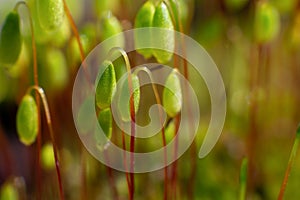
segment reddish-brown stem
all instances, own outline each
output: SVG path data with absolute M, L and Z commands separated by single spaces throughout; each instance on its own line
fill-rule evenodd
M 294 142 L 290 156 L 288 163 L 288 165 L 285 174 L 280 190 L 278 197 L 278 200 L 282 200 L 284 196 L 284 194 L 288 181 L 289 175 L 290 177 L 291 169 L 292 167 L 295 159 L 299 144 L 300 136 L 300 126 L 299 126 L 296 134 L 297 134 Z
M 171 177 L 171 183 L 173 194 L 173 199 L 177 199 L 177 163 L 178 145 L 178 136 L 176 137 L 177 132 L 178 132 L 180 120 L 180 116 L 178 114 L 175 118 L 175 128 L 174 133 L 175 141 L 174 146 L 175 144 L 174 151 L 174 159 L 172 172 Z
M 133 199 L 134 197 L 134 158 L 135 138 L 135 118 L 134 99 L 133 91 L 132 78 L 131 69 L 129 59 L 126 53 L 122 48 L 118 47 L 114 47 L 109 51 L 108 55 L 110 55 L 107 57 L 111 57 L 114 52 L 119 52 L 122 56 L 125 62 L 128 75 L 128 82 L 129 94 L 132 94 L 130 98 L 130 109 L 131 123 L 131 127 L 130 146 L 130 171 L 129 175 L 130 179 L 130 199 Z
M 85 56 L 84 49 L 82 43 L 80 39 L 80 36 L 76 25 L 68 7 L 66 0 L 63 0 L 64 8 L 66 14 L 72 30 L 74 34 L 79 47 L 80 56 L 84 72 L 84 75 L 89 84 L 90 82 L 90 76 L 88 72 L 87 71 L 87 64 L 86 66 L 84 59 L 85 61 Z
M 133 106 L 130 106 L 131 114 L 131 128 L 130 145 L 130 174 L 131 186 L 131 190 L 132 200 L 134 197 L 134 164 L 134 157 L 135 139 L 135 116 L 134 107 L 133 109 L 133 113 L 131 107 Z M 132 96 L 130 99 L 130 105 L 131 105 L 134 97 Z
M 170 0 L 165 0 L 165 2 L 171 15 L 172 20 L 175 25 L 176 30 L 182 33 L 184 32 L 182 24 L 180 17 L 180 10 L 178 4 L 175 2 L 171 2 Z M 196 161 L 197 157 L 195 143 L 194 141 L 192 144 L 191 150 L 192 148 L 191 155 L 191 160 L 190 160 L 192 168 L 192 172 L 190 178 L 189 185 L 191 189 L 190 190 L 189 196 L 192 200 L 193 198 L 193 183 L 195 182 L 196 166 Z M 177 174 L 176 171 L 177 166 L 177 162 L 175 161 L 173 165 L 172 179 L 171 177 L 173 188 L 174 194 L 175 200 L 176 198 L 176 178 Z M 183 57 L 185 57 L 186 53 L 184 37 L 184 35 L 181 35 L 180 42 L 180 44 L 175 44 L 175 48 L 182 48 L 183 53 Z M 183 73 L 186 80 L 189 80 L 187 59 L 183 59 Z M 174 55 L 174 68 L 179 68 L 179 57 L 178 55 Z M 176 137 L 175 139 L 175 151 L 176 153 L 178 146 L 178 142 Z M 173 9 L 171 4 L 172 4 L 173 3 L 176 8 L 178 13 L 176 14 L 175 14 Z M 191 113 L 192 113 L 191 108 L 187 108 L 189 109 L 189 118 L 193 117 L 192 116 Z M 176 115 L 176 121 L 178 121 L 180 116 Z M 188 121 L 192 121 L 191 119 Z M 188 91 L 187 88 L 186 91 Z M 177 154 L 174 155 L 177 156 Z
M 54 134 L 51 117 L 47 100 L 43 89 L 39 87 L 35 86 L 31 86 L 27 91 L 27 95 L 28 94 L 33 90 L 35 90 L 39 94 L 42 101 L 42 104 L 44 108 L 46 119 L 47 124 L 49 131 L 51 140 L 53 145 L 53 149 L 55 162 L 56 169 L 59 187 L 59 195 L 61 200 L 65 199 L 64 198 L 63 188 L 62 183 L 61 177 L 60 168 L 57 150 L 57 146 L 55 141 Z
M 66 14 L 69 22 L 71 26 L 73 32 L 77 41 L 79 48 L 80 55 L 81 59 L 81 61 L 84 61 L 85 57 L 84 51 L 82 43 L 80 39 L 80 37 L 77 27 L 71 14 L 67 4 L 66 1 L 67 0 L 63 0 L 64 8 Z
M 260 74 L 258 70 L 263 67 L 262 66 L 262 58 L 263 60 L 262 51 L 262 47 L 260 44 L 257 48 L 258 48 L 258 57 L 255 64 L 251 67 L 250 74 L 250 92 L 252 93 L 251 98 L 249 113 L 249 132 L 247 140 L 247 151 L 248 155 L 249 163 L 248 171 L 249 177 L 247 185 L 248 185 L 250 191 L 253 190 L 254 184 L 255 184 L 255 180 L 253 179 L 253 175 L 255 172 L 254 158 L 255 154 L 254 150 L 257 142 L 257 124 L 256 120 L 257 116 L 258 103 L 255 96 L 255 92 L 257 91 L 258 86 L 260 86 L 260 81 L 258 75 Z M 252 48 L 254 49 L 256 53 L 256 48 Z M 254 54 L 254 50 L 252 53 Z
M 142 71 L 146 72 L 149 77 L 152 84 L 152 87 L 155 98 L 158 105 L 161 105 L 161 102 L 158 91 L 153 79 L 151 71 L 146 67 L 141 67 L 134 71 L 135 74 L 137 74 L 141 71 Z M 164 165 L 165 163 L 164 172 L 164 200 L 167 200 L 168 198 L 168 176 L 167 157 L 167 151 L 165 147 L 164 150 Z M 164 125 L 163 116 L 162 118 L 163 112 L 160 106 L 158 110 L 159 114 L 159 117 L 162 129 L 162 142 L 164 147 L 166 146 L 166 142 Z
M 37 104 L 38 114 L 38 125 L 37 144 L 37 162 L 36 160 L 37 169 L 36 182 L 38 190 L 37 195 L 37 199 L 41 199 L 41 168 L 40 163 L 41 145 L 42 141 L 41 130 L 41 123 L 40 104 L 40 100 L 38 96 L 38 92 L 35 92 L 35 99 Z M 35 40 L 32 17 L 31 12 L 26 2 L 24 1 L 20 1 L 18 2 L 17 2 L 14 9 L 18 12 L 18 10 L 19 6 L 23 5 L 27 9 L 28 13 L 30 27 L 31 35 L 32 57 L 33 55 L 33 70 L 34 84 L 37 88 L 39 86 L 38 75 L 37 58 L 37 54 Z
M 108 166 L 106 166 L 106 168 L 108 176 L 110 187 L 112 194 L 114 200 L 118 200 L 119 199 L 118 194 L 118 193 L 115 182 L 113 175 L 112 170 L 109 166 L 110 165 L 110 161 L 109 156 L 108 156 L 106 151 L 104 151 L 104 157 L 108 164 Z
M 122 140 L 122 147 L 124 151 L 123 155 L 124 157 L 124 163 L 125 171 L 128 171 L 127 170 L 126 154 L 126 145 L 125 138 L 125 134 L 121 126 Z M 129 199 L 132 199 L 133 198 L 131 194 L 131 185 L 128 173 L 126 172 L 125 172 L 126 179 L 127 183 L 128 191 Z

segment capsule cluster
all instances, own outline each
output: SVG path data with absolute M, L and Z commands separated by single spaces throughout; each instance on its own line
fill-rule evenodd
M 134 38 L 135 40 L 135 46 L 138 52 L 146 58 L 150 58 L 152 55 L 156 58 L 158 62 L 162 63 L 166 63 L 170 61 L 172 57 L 175 45 L 175 38 L 173 30 L 174 30 L 174 26 L 171 15 L 166 4 L 164 2 L 160 2 L 157 6 L 151 1 L 147 1 L 140 9 L 137 14 L 135 19 L 134 28 L 143 28 L 154 27 L 163 29 L 167 30 L 162 34 L 157 34 L 154 29 L 144 29 L 144 31 L 137 31 Z M 159 48 L 150 48 L 158 46 L 156 45 L 159 44 Z

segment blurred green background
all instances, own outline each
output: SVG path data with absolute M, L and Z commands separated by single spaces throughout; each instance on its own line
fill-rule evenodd
M 202 45 L 216 63 L 225 83 L 227 99 L 227 115 L 222 135 L 212 152 L 203 159 L 194 158 L 190 148 L 178 161 L 178 199 L 190 199 L 190 190 L 194 187 L 194 199 L 222 199 L 226 200 L 239 199 L 239 176 L 242 159 L 246 156 L 249 160 L 247 199 L 275 199 L 278 195 L 294 140 L 297 126 L 300 121 L 300 0 L 276 0 L 262 1 L 240 0 L 179 0 L 184 32 Z M 81 63 L 77 44 L 67 19 L 56 32 L 44 32 L 36 22 L 36 14 L 33 8 L 32 13 L 36 38 L 40 86 L 44 88 L 48 98 L 61 161 L 62 176 L 66 199 L 80 199 L 82 193 L 87 193 L 89 199 L 112 199 L 106 168 L 85 151 L 74 126 L 71 104 L 73 82 L 77 71 Z M 8 68 L 0 67 L 0 184 L 4 192 L 8 183 L 14 187 L 10 190 L 17 190 L 20 198 L 34 200 L 36 192 L 36 144 L 27 147 L 20 143 L 17 137 L 15 119 L 19 102 L 29 86 L 33 84 L 30 28 L 26 9 L 21 8 L 21 29 L 24 40 L 20 57 L 15 65 Z M 136 0 L 79 0 L 75 1 L 67 0 L 72 15 L 79 30 L 81 39 L 86 54 L 104 39 L 101 21 L 108 9 L 118 19 L 123 30 L 131 29 L 137 12 L 144 2 Z M 199 100 L 201 112 L 201 121 L 195 144 L 198 151 L 210 120 L 210 98 L 205 84 L 192 66 L 189 66 L 190 81 L 196 92 Z M 136 175 L 136 199 L 163 199 L 163 170 L 155 172 Z M 43 199 L 56 199 L 58 194 L 55 170 L 51 165 L 43 169 L 42 178 Z M 300 198 L 300 157 L 297 156 L 287 187 L 285 198 L 291 200 Z M 127 199 L 127 188 L 125 174 L 114 170 L 113 173 L 120 199 Z M 0 0 L 0 25 L 5 18 L 17 1 Z M 156 138 L 149 142 L 137 141 L 137 150 L 146 151 L 155 147 Z M 50 140 L 44 117 L 42 117 L 43 144 Z M 132 64 L 146 61 L 135 52 L 129 55 Z M 265 9 L 261 17 L 257 15 L 259 5 L 267 2 L 272 11 Z M 197 160 L 196 176 L 191 177 L 191 159 Z M 155 102 L 153 97 L 143 99 L 145 106 Z M 147 110 L 139 110 L 139 116 L 144 116 Z M 34 0 L 27 0 L 29 6 L 34 4 Z M 270 11 L 274 17 L 267 18 Z M 114 138 L 117 144 L 121 140 Z M 262 38 L 265 33 L 267 39 Z

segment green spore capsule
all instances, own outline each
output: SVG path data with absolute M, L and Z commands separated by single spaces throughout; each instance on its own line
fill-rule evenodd
M 112 114 L 110 108 L 106 108 L 106 109 L 101 110 L 98 115 L 98 121 L 105 135 L 108 139 L 110 139 L 112 135 Z
M 152 25 L 153 18 L 155 11 L 155 7 L 152 1 L 147 1 L 140 9 L 137 14 L 135 20 L 134 27 L 137 28 L 142 28 L 151 27 Z M 150 58 L 152 55 L 152 51 L 150 48 L 146 49 L 141 47 L 145 46 L 148 47 L 151 45 L 151 31 L 146 30 L 141 33 L 142 32 L 136 32 L 134 36 L 135 44 L 138 53 L 142 55 L 146 58 Z
M 171 32 L 164 32 L 163 34 L 159 34 L 155 32 L 152 32 L 152 42 L 155 42 L 156 44 L 155 46 L 159 45 L 160 49 L 154 49 L 152 50 L 153 54 L 159 63 L 166 63 L 171 60 L 173 53 L 175 44 L 175 38 L 174 33 L 170 31 Z M 161 2 L 156 8 L 153 18 L 153 21 L 152 25 L 153 27 L 162 28 L 170 30 L 174 30 L 174 28 L 170 14 L 165 3 Z
M 42 147 L 41 153 L 42 161 L 42 165 L 44 169 L 49 170 L 54 169 L 55 165 L 54 153 L 52 144 L 48 143 L 46 144 Z
M 17 116 L 17 131 L 21 142 L 26 145 L 31 145 L 36 139 L 38 131 L 38 112 L 36 103 L 34 99 L 31 95 L 27 94 L 26 94 L 21 101 L 21 102 L 18 109 Z
M 11 11 L 7 16 L 2 27 L 1 33 L 0 36 L 0 63 L 7 66 L 12 65 L 16 62 L 19 56 L 21 50 L 22 40 L 20 32 L 20 19 L 18 13 L 14 11 Z
M 101 136 L 102 134 L 99 132 L 95 132 L 94 135 L 94 139 L 98 150 L 102 151 L 106 148 L 107 142 L 111 139 L 112 135 L 112 116 L 111 109 L 109 108 L 108 108 L 101 110 L 98 114 L 98 122 L 106 138 Z M 95 130 L 97 130 L 96 128 Z
M 111 61 L 104 61 L 100 67 L 100 70 L 104 70 L 102 74 L 99 72 L 99 76 L 101 74 L 101 77 L 97 77 L 98 81 L 96 89 L 96 103 L 99 108 L 102 109 L 109 107 L 111 103 L 116 90 L 116 79 L 114 67 Z
M 37 14 L 39 22 L 42 28 L 48 31 L 53 31 L 57 29 L 63 22 L 64 18 L 64 8 L 63 1 L 61 0 L 46 0 L 48 1 L 42 0 L 36 0 L 37 5 Z
M 254 27 L 255 31 L 255 38 L 258 43 L 265 43 L 269 42 L 274 39 L 278 35 L 280 28 L 280 17 L 278 11 L 270 4 L 266 2 L 262 2 L 264 3 L 259 3 L 256 8 L 255 15 Z
M 124 61 L 123 57 L 119 56 L 121 57 L 119 57 L 113 61 L 113 65 L 115 66 L 116 79 L 118 82 L 125 73 L 126 75 L 127 70 L 126 67 L 126 63 Z
M 173 70 L 169 75 L 166 80 L 163 92 L 163 105 L 167 113 L 170 117 L 174 117 L 181 111 L 182 105 L 182 93 L 181 89 L 180 80 L 177 74 L 178 73 L 177 70 Z
M 103 16 L 100 22 L 100 37 L 102 41 L 106 40 L 106 39 L 110 38 L 109 45 L 108 43 L 104 44 L 103 43 L 104 52 L 108 53 L 109 50 L 114 47 L 119 47 L 124 48 L 124 36 L 122 35 L 119 37 L 115 37 L 111 38 L 109 37 L 115 36 L 120 33 L 122 32 L 122 26 L 118 19 L 109 12 L 106 12 Z
M 174 120 L 173 120 L 168 124 L 169 125 L 165 127 L 165 134 L 166 142 L 167 144 L 172 141 L 172 140 L 175 136 L 174 137 L 176 128 L 175 125 Z
M 1 188 L 0 193 L 0 200 L 17 200 L 19 199 L 19 195 L 17 190 L 13 185 L 9 183 L 5 183 Z
M 131 120 L 130 109 L 130 90 L 128 84 L 128 76 L 127 78 L 123 80 L 123 82 L 121 86 L 121 92 L 119 97 L 118 106 L 122 119 L 122 120 L 126 121 L 130 121 Z M 140 99 L 140 86 L 138 76 L 134 74 L 131 74 L 132 80 L 132 86 L 134 107 L 135 113 L 138 111 Z

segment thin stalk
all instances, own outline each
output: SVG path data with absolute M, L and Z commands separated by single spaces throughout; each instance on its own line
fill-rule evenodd
M 37 88 L 39 86 L 38 75 L 37 59 L 37 55 L 35 39 L 32 16 L 30 9 L 25 1 L 20 1 L 15 4 L 14 10 L 19 13 L 19 7 L 22 5 L 27 9 L 29 20 L 31 35 L 32 57 L 33 55 L 33 70 L 34 84 Z M 36 163 L 37 167 L 37 171 L 36 182 L 38 190 L 37 195 L 37 199 L 41 199 L 41 185 L 42 187 L 41 180 L 41 167 L 40 163 L 41 145 L 42 141 L 41 130 L 41 123 L 40 104 L 40 100 L 38 97 L 38 92 L 35 92 L 35 99 L 37 104 L 38 114 L 38 125 L 37 144 L 37 159 Z
M 134 101 L 133 96 L 135 95 L 132 95 L 130 99 L 130 109 L 131 123 L 131 127 L 130 146 L 130 153 L 131 151 L 130 158 L 130 171 L 129 175 L 130 179 L 130 191 L 129 193 L 130 199 L 134 199 L 134 157 L 135 139 L 135 116 Z M 119 52 L 122 56 L 125 62 L 128 75 L 128 81 L 129 93 L 132 94 L 133 94 L 133 90 L 132 79 L 131 69 L 129 59 L 126 52 L 121 48 L 119 47 L 114 47 L 109 51 L 108 56 L 109 57 L 111 58 L 114 52 Z
M 288 163 L 288 165 L 285 174 L 280 190 L 278 197 L 278 200 L 282 200 L 284 195 L 285 190 L 287 185 L 289 176 L 290 176 L 291 170 L 292 167 L 296 156 L 299 144 L 300 136 L 300 124 L 296 132 L 296 137 L 294 141 L 294 142 L 290 156 Z
M 126 149 L 125 134 L 121 126 L 122 142 L 122 147 L 124 151 L 123 154 L 124 158 L 124 162 L 125 172 L 127 169 L 126 154 Z M 128 191 L 129 199 L 132 199 L 130 190 L 131 186 L 131 185 L 128 173 L 126 171 L 125 174 L 127 183 Z
M 140 71 L 142 71 L 146 72 L 150 79 L 154 95 L 155 95 L 156 103 L 160 105 L 161 105 L 161 102 L 156 85 L 154 83 L 153 85 L 154 81 L 151 71 L 146 67 L 141 67 L 136 70 L 133 72 L 137 75 Z M 165 148 L 164 149 L 164 165 L 165 163 L 164 172 L 164 200 L 167 200 L 168 198 L 168 174 L 167 159 L 167 155 L 166 148 Z M 159 117 L 162 129 L 162 140 L 164 148 L 166 145 L 166 140 L 165 135 L 164 122 L 162 116 L 162 110 L 159 106 L 158 112 L 159 110 Z
M 54 134 L 51 117 L 47 100 L 46 96 L 43 89 L 40 87 L 36 86 L 32 86 L 27 90 L 27 94 L 30 94 L 31 91 L 34 90 L 39 94 L 42 101 L 42 104 L 44 108 L 46 119 L 47 124 L 49 131 L 51 140 L 53 145 L 53 149 L 55 162 L 56 169 L 58 182 L 59 186 L 59 192 L 60 200 L 62 200 L 64 199 L 64 195 L 63 190 L 61 177 L 59 161 L 58 157 L 57 146 L 55 141 Z
M 178 115 L 177 115 L 174 120 L 175 124 L 175 128 L 174 133 L 175 140 L 174 157 L 175 158 L 173 164 L 173 168 L 171 176 L 171 183 L 173 194 L 173 199 L 177 199 L 177 159 L 176 159 L 178 152 L 178 137 L 176 137 L 176 135 L 179 129 L 180 120 L 180 116 Z
M 77 41 L 79 48 L 80 55 L 81 59 L 81 61 L 84 61 L 85 57 L 84 51 L 82 43 L 80 39 L 80 37 L 77 27 L 73 18 L 66 2 L 66 0 L 63 0 L 64 8 L 66 14 L 69 22 L 71 26 L 73 32 Z
M 113 198 L 114 200 L 118 200 L 119 199 L 118 194 L 118 193 L 115 182 L 112 172 L 112 169 L 109 167 L 110 163 L 109 165 L 110 161 L 109 157 L 106 152 L 105 150 L 104 152 L 104 156 L 108 164 L 108 166 L 106 166 L 106 168 L 108 176 L 110 186 L 112 193 Z
M 188 191 L 189 199 L 193 199 L 194 191 L 194 186 L 196 175 L 197 169 L 197 165 L 196 161 L 197 159 L 196 144 L 194 141 L 191 145 L 191 160 L 190 158 L 191 166 L 191 174 L 188 188 L 189 192 Z M 181 19 L 180 20 L 180 15 L 181 15 L 178 3 L 176 1 L 168 0 L 163 1 L 165 2 L 171 15 L 172 20 L 176 30 L 182 33 L 184 32 Z M 176 190 L 177 162 L 176 159 L 173 165 L 172 182 L 174 194 L 176 200 Z M 183 72 L 184 76 L 187 81 L 189 80 L 188 65 L 187 60 L 183 58 Z M 175 44 L 175 48 L 182 48 L 183 56 L 184 58 L 186 54 L 184 35 L 181 35 L 181 41 L 181 45 Z M 175 55 L 174 56 L 174 68 L 178 68 L 179 66 L 179 56 Z M 178 146 L 178 137 L 176 137 L 175 140 L 175 157 L 177 156 Z M 188 108 L 188 113 L 189 121 L 192 121 L 192 111 L 189 105 Z M 176 14 L 172 8 L 172 3 L 173 3 L 177 13 Z M 178 124 L 179 122 L 179 115 L 175 117 Z M 188 87 L 186 83 L 185 85 L 185 89 L 188 93 Z M 177 131 L 177 129 L 175 133 L 176 135 Z
M 85 62 L 85 55 L 82 43 L 80 39 L 80 36 L 77 27 L 70 11 L 66 2 L 66 0 L 63 0 L 64 8 L 64 10 L 67 16 L 67 18 L 70 24 L 72 30 L 74 34 L 79 47 L 80 56 L 84 72 L 85 77 L 87 80 L 89 84 L 91 79 L 89 73 L 87 71 L 87 67 L 88 67 Z
M 246 194 L 247 180 L 248 166 L 248 162 L 247 158 L 244 158 L 241 165 L 240 176 L 240 181 L 239 196 L 239 200 L 245 200 L 246 198 Z

